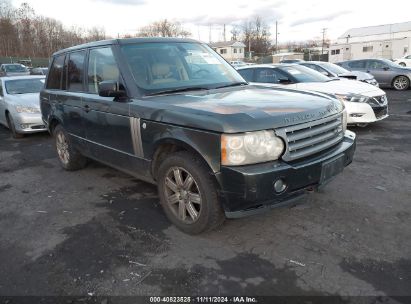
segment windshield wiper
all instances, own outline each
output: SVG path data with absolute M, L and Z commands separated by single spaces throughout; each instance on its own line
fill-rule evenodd
M 246 82 L 236 82 L 226 85 L 216 87 L 215 89 L 225 88 L 228 87 L 232 87 L 239 86 L 248 85 L 248 83 Z
M 152 93 L 146 94 L 146 96 L 153 96 L 167 94 L 177 93 L 191 91 L 208 90 L 209 90 L 209 88 L 203 87 L 188 87 L 186 88 L 181 88 L 166 90 L 156 92 Z

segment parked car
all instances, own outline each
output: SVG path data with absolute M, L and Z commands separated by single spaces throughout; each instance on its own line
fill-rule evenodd
M 383 59 L 363 59 L 361 60 L 353 60 L 341 62 L 337 64 L 351 71 L 360 71 L 372 74 L 375 78 L 381 87 L 388 88 L 393 88 L 397 90 L 406 90 L 410 87 L 411 75 L 411 69 L 403 67 L 389 60 Z
M 182 231 L 194 234 L 217 227 L 228 217 L 238 217 L 288 203 L 306 192 L 326 183 L 352 161 L 355 147 L 355 134 L 346 130 L 346 118 L 343 103 L 334 98 L 313 93 L 305 93 L 282 89 L 268 89 L 248 85 L 237 71 L 207 45 L 190 39 L 164 38 L 138 38 L 103 41 L 82 45 L 57 52 L 53 56 L 45 88 L 41 93 L 41 108 L 44 122 L 55 137 L 57 154 L 63 168 L 72 171 L 86 166 L 86 157 L 100 161 L 141 179 L 158 185 L 160 201 L 166 215 Z
M 39 94 L 44 85 L 45 80 L 45 76 L 13 76 L 9 77 L 0 77 L 0 123 L 10 129 L 14 138 L 21 138 L 24 134 L 47 131 L 43 121 L 42 121 L 39 102 Z
M 310 61 L 306 62 L 302 62 L 298 64 L 305 66 L 323 74 L 328 77 L 333 78 L 343 78 L 361 81 L 371 84 L 375 86 L 379 86 L 379 85 L 375 78 L 371 74 L 363 72 L 357 71 L 350 71 L 336 64 L 328 62 L 316 61 Z
M 411 55 L 405 55 L 407 56 L 403 56 L 403 57 L 398 59 L 394 59 L 394 62 L 403 67 L 411 67 Z
M 289 88 L 304 90 L 314 91 L 335 96 L 339 99 L 344 102 L 347 110 L 348 120 L 348 124 L 353 124 L 361 126 L 384 119 L 388 116 L 388 102 L 385 92 L 378 88 L 372 85 L 354 80 L 338 79 L 340 78 L 332 79 L 318 72 L 304 66 L 296 64 L 280 65 L 257 65 L 252 67 L 240 68 L 238 71 L 246 80 L 252 83 L 261 84 L 271 87 L 285 86 Z
M 304 62 L 304 60 L 300 59 L 286 59 L 279 61 L 279 63 L 284 64 L 297 63 Z
M 230 63 L 234 68 L 243 67 L 241 66 L 246 66 L 247 64 L 245 62 L 237 60 L 238 61 L 230 61 Z
M 46 67 L 39 67 L 31 69 L 30 74 L 31 75 L 47 75 L 48 73 L 48 68 Z
M 21 64 L 17 64 L 13 63 L 14 64 L 2 64 L 0 67 L 0 76 L 19 76 L 30 75 L 30 72 L 27 67 Z

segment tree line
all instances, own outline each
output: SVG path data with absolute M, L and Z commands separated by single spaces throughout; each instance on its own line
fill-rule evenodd
M 41 57 L 46 58 L 56 51 L 65 48 L 75 45 L 91 41 L 106 39 L 105 30 L 97 27 L 89 29 L 85 29 L 77 27 L 66 28 L 61 22 L 55 19 L 38 15 L 35 12 L 27 3 L 23 3 L 20 7 L 14 7 L 9 0 L 0 0 L 0 57 Z

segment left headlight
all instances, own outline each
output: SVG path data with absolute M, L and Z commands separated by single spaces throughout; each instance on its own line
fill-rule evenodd
M 40 109 L 38 108 L 26 106 L 18 105 L 16 105 L 15 108 L 18 113 L 29 113 L 33 114 L 36 113 L 40 113 Z
M 340 100 L 340 101 L 357 102 L 364 102 L 362 103 L 368 102 L 369 98 L 369 97 L 361 95 L 353 94 L 347 95 L 335 94 L 336 98 Z
M 259 131 L 255 132 L 250 132 L 239 134 L 223 134 L 221 137 L 221 161 L 222 165 L 235 166 L 259 163 L 276 160 L 281 156 L 284 150 L 284 144 L 281 138 L 277 137 L 273 131 Z

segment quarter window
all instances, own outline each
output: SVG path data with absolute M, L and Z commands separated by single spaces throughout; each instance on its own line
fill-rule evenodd
M 84 91 L 83 87 L 84 71 L 84 63 L 86 52 L 87 51 L 80 51 L 82 52 L 77 52 L 69 54 L 68 67 L 67 65 L 68 73 L 68 90 L 71 91 L 75 91 L 79 92 Z
M 63 69 L 64 65 L 65 55 L 61 55 L 56 57 L 55 57 L 49 73 L 47 85 L 47 89 L 57 89 L 57 90 L 61 89 L 62 78 L 63 74 Z
M 104 48 L 92 49 L 89 54 L 88 71 L 88 93 L 98 94 L 98 86 L 100 82 L 110 80 L 119 81 L 119 70 L 114 58 L 111 48 L 107 47 Z

